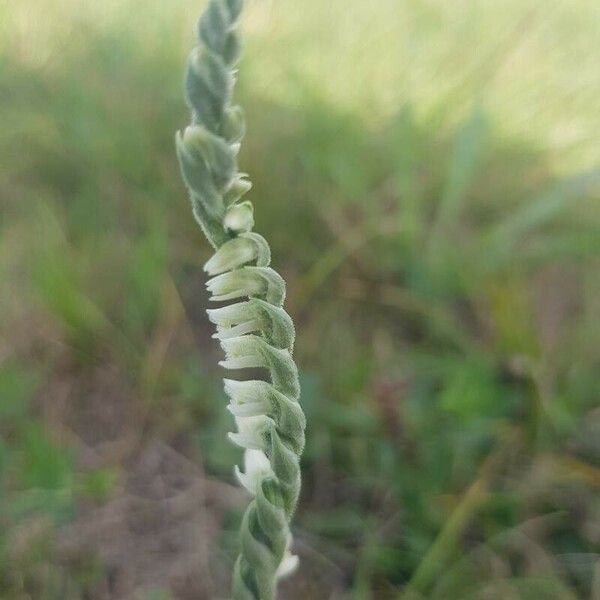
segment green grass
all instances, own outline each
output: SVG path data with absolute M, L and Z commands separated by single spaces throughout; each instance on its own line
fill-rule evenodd
M 309 425 L 304 489 L 296 531 L 304 569 L 283 589 L 284 598 L 597 599 L 599 591 L 598 550 L 600 464 L 598 400 L 600 256 L 599 149 L 599 9 L 596 2 L 485 2 L 255 1 L 250 4 L 245 26 L 247 41 L 238 94 L 248 113 L 249 131 L 240 162 L 253 178 L 258 230 L 269 234 L 277 267 L 289 282 L 288 307 L 298 326 L 297 352 Z M 192 42 L 191 27 L 201 7 L 195 2 L 25 0 L 0 3 L 0 435 L 0 596 L 8 599 L 110 598 L 110 581 L 134 571 L 133 558 L 114 568 L 91 541 L 76 560 L 62 556 L 65 531 L 94 524 L 98 511 L 129 490 L 138 475 L 132 464 L 157 440 L 203 468 L 210 481 L 229 481 L 237 452 L 224 438 L 229 426 L 205 316 L 201 266 L 210 252 L 191 216 L 174 157 L 173 132 L 187 122 L 180 85 L 183 61 Z M 237 509 L 225 495 L 206 509 L 220 515 L 208 549 L 199 537 L 198 555 L 172 550 L 181 564 L 192 564 L 221 591 L 234 553 Z M 185 597 L 171 581 L 141 578 L 145 597 Z

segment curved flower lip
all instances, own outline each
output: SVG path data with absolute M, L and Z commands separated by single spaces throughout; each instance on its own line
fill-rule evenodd
M 299 565 L 299 556 L 293 555 L 287 550 L 277 570 L 276 575 L 277 579 L 282 579 L 291 575 L 296 571 Z
M 228 379 L 223 379 L 225 392 L 230 398 L 240 402 L 255 402 L 265 397 L 269 392 L 270 384 L 264 381 L 258 380 L 252 380 L 240 381 Z
M 269 417 L 262 415 L 260 416 L 236 417 L 235 420 L 238 428 L 238 432 L 228 434 L 229 439 L 234 443 L 239 446 L 246 449 L 267 451 L 267 446 L 266 433 L 272 421 Z
M 208 280 L 205 285 L 207 289 L 210 293 L 216 294 L 225 293 L 226 290 L 237 287 L 233 284 L 233 280 L 237 274 L 234 274 L 229 272 L 227 273 L 221 274 Z
M 271 379 L 276 388 L 285 395 L 294 400 L 298 399 L 300 393 L 297 368 L 288 349 L 279 349 L 271 345 L 262 337 L 253 334 L 249 334 L 233 338 L 221 340 L 221 346 L 226 354 L 226 360 L 219 363 L 223 367 L 232 369 L 255 368 L 264 368 L 270 371 Z
M 233 204 L 227 211 L 224 218 L 223 223 L 225 229 L 235 233 L 251 231 L 254 225 L 253 206 L 250 201 L 245 201 L 238 204 Z M 233 196 L 235 201 L 251 188 L 252 184 L 247 180 L 239 177 L 232 186 L 228 195 Z
M 206 282 L 207 289 L 212 294 L 211 301 L 218 301 L 231 300 L 243 297 L 253 298 L 258 297 L 277 307 L 282 307 L 285 297 L 285 283 L 282 277 L 270 267 L 252 266 L 244 266 L 244 267 L 215 276 Z
M 261 360 L 260 357 L 250 356 L 246 356 L 244 357 L 230 358 L 219 362 L 218 364 L 224 368 L 233 370 L 249 368 L 260 368 L 265 367 L 264 361 Z
M 241 336 L 248 333 L 252 333 L 261 330 L 261 323 L 257 320 L 253 319 L 232 327 L 218 327 L 218 332 L 212 335 L 212 339 L 224 340 Z
M 270 264 L 271 258 L 270 248 L 266 240 L 258 234 L 250 232 L 240 234 L 224 243 L 204 265 L 204 269 L 209 275 L 213 276 L 233 270 L 253 262 L 260 267 L 266 267 Z
M 251 494 L 256 495 L 259 486 L 261 481 L 266 478 L 274 475 L 271 465 L 266 455 L 263 451 L 251 449 L 247 449 L 244 454 L 244 468 L 245 472 L 242 472 L 236 464 L 234 471 L 237 478 L 241 485 L 248 490 Z
M 243 289 L 239 289 L 227 294 L 220 295 L 211 297 L 209 301 L 218 302 L 222 302 L 236 299 L 248 295 Z
M 266 447 L 264 442 L 257 441 L 253 438 L 249 436 L 243 434 L 230 432 L 228 435 L 229 439 L 236 445 L 242 448 L 248 449 L 265 450 Z
M 295 331 L 291 318 L 282 308 L 274 306 L 258 298 L 251 298 L 250 300 L 214 309 L 207 310 L 209 320 L 217 326 L 217 333 L 212 337 L 220 340 L 246 334 L 261 331 L 264 338 L 269 344 L 277 348 L 293 350 Z M 235 328 L 243 323 L 245 327 Z
M 244 336 L 221 340 L 221 345 L 226 354 L 226 360 L 220 362 L 219 364 L 225 368 L 232 369 L 255 368 L 262 368 L 269 367 L 259 348 L 259 339 L 254 336 L 244 335 Z
M 227 407 L 231 414 L 237 417 L 247 417 L 265 415 L 265 410 L 269 407 L 257 401 L 256 403 L 250 403 L 238 404 L 230 403 Z
M 225 392 L 230 399 L 228 410 L 235 416 L 241 417 L 265 415 L 270 408 L 270 403 L 267 398 L 268 390 L 265 386 L 269 386 L 266 382 L 256 381 L 239 381 L 224 379 L 224 386 Z
M 252 315 L 251 303 L 249 302 L 242 302 L 214 309 L 209 309 L 206 311 L 211 322 L 219 327 L 231 327 L 235 325 L 250 320 L 248 315 Z
M 265 287 L 264 283 L 260 278 L 253 276 L 253 272 L 249 273 L 243 270 L 237 270 L 228 272 L 218 275 L 207 281 L 206 286 L 208 290 L 213 296 L 209 299 L 214 302 L 232 300 L 237 298 L 257 295 L 263 293 Z
M 205 263 L 204 268 L 205 272 L 212 276 L 217 275 L 232 270 L 256 260 L 258 254 L 258 250 L 255 244 L 250 240 L 239 237 L 222 245 L 216 253 Z

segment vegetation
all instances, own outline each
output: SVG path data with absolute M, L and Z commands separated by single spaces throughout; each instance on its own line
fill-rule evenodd
M 303 462 L 304 488 L 293 530 L 302 570 L 281 585 L 281 598 L 597 599 L 600 587 L 597 550 L 600 540 L 598 413 L 600 204 L 598 200 L 598 7 L 590 0 L 548 4 L 538 0 L 369 2 L 249 2 L 238 98 L 246 109 L 250 132 L 238 161 L 252 175 L 258 228 L 269 233 L 275 267 L 288 280 L 288 310 L 298 325 L 297 356 L 309 429 Z M 218 598 L 224 594 L 237 552 L 237 532 L 247 500 L 233 484 L 231 467 L 241 456 L 225 437 L 231 427 L 215 366 L 219 357 L 206 322 L 202 267 L 210 250 L 190 217 L 172 148 L 172 133 L 187 119 L 181 100 L 181 66 L 194 38 L 189 29 L 199 10 L 198 2 L 22 0 L 0 3 L 0 315 L 0 597 L 13 599 Z

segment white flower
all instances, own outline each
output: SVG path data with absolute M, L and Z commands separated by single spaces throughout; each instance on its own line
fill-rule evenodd
M 248 200 L 230 207 L 227 212 L 224 219 L 224 229 L 237 233 L 249 231 L 254 227 L 253 206 Z M 238 177 L 234 182 L 230 194 L 240 197 L 247 192 L 251 188 L 252 184 L 247 180 L 242 177 Z
M 204 270 L 211 276 L 220 274 L 237 268 L 253 261 L 258 257 L 258 248 L 256 243 L 251 238 L 237 237 L 222 245 L 212 257 L 208 260 L 204 266 Z
M 291 554 L 290 549 L 292 539 L 290 534 L 287 541 L 286 547 L 282 561 L 279 566 L 276 575 L 277 578 L 280 579 L 287 577 L 295 572 L 299 564 L 299 560 L 298 556 Z
M 243 336 L 222 340 L 221 345 L 226 354 L 226 360 L 218 362 L 222 367 L 230 369 L 257 368 L 262 368 L 268 366 L 261 351 L 260 339 L 255 336 L 249 335 L 243 335 Z
M 245 449 L 266 450 L 267 441 L 265 435 L 270 427 L 272 422 L 270 418 L 264 415 L 259 416 L 239 417 L 235 417 L 236 424 L 238 429 L 237 433 L 229 433 L 229 437 L 233 443 Z
M 243 381 L 243 382 L 226 379 L 224 380 L 225 392 L 230 399 L 230 403 L 227 407 L 233 415 L 241 417 L 264 415 L 270 408 L 270 403 L 268 399 L 269 389 L 269 384 L 261 381 Z
M 240 302 L 238 303 L 214 309 L 210 309 L 206 311 L 211 322 L 219 327 L 226 328 L 247 321 L 251 313 L 252 307 L 250 302 Z
M 224 301 L 236 299 L 242 297 L 260 295 L 265 292 L 266 285 L 257 272 L 249 269 L 244 268 L 221 274 L 209 280 L 206 284 L 208 291 L 212 294 L 211 301 Z
M 217 333 L 211 337 L 220 340 L 228 339 L 259 331 L 265 326 L 261 317 L 260 312 L 252 302 L 242 302 L 216 309 L 207 310 L 208 315 L 211 322 L 217 325 Z
M 250 333 L 258 332 L 261 328 L 261 324 L 259 320 L 252 319 L 232 327 L 218 327 L 217 332 L 212 336 L 214 339 L 223 340 L 241 336 Z
M 244 454 L 244 473 L 241 472 L 237 465 L 235 467 L 235 474 L 241 485 L 255 496 L 262 480 L 268 477 L 273 476 L 273 472 L 267 456 L 261 450 L 247 449 Z

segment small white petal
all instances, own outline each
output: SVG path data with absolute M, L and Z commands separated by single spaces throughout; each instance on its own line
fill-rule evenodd
M 266 382 L 254 381 L 245 381 L 243 382 L 225 379 L 224 384 L 225 392 L 230 399 L 230 403 L 228 406 L 229 411 L 235 416 L 243 417 L 265 415 L 271 406 L 266 391 Z
M 264 361 L 262 361 L 260 357 L 252 356 L 248 356 L 244 357 L 238 357 L 228 358 L 225 360 L 219 362 L 218 364 L 224 368 L 234 370 L 238 369 L 253 368 L 259 368 L 264 366 Z
M 248 333 L 252 333 L 260 330 L 260 322 L 256 320 L 251 320 L 232 327 L 218 327 L 217 333 L 212 336 L 215 339 L 223 340 L 241 336 Z
M 236 445 L 249 449 L 266 450 L 266 443 L 265 434 L 270 423 L 273 421 L 264 415 L 259 416 L 239 417 L 235 417 L 236 424 L 238 428 L 238 433 L 229 433 L 229 437 Z
M 234 416 L 243 417 L 265 415 L 269 410 L 271 406 L 268 395 L 270 387 L 268 383 L 261 381 L 239 381 L 224 379 L 224 388 L 225 392 L 230 399 L 229 410 Z
M 242 486 L 246 488 L 250 493 L 256 495 L 260 483 L 264 478 L 272 475 L 273 473 L 270 463 L 265 453 L 259 450 L 247 449 L 244 454 L 244 465 L 245 473 L 242 473 L 236 465 L 235 469 L 235 473 Z
M 297 569 L 299 565 L 299 560 L 298 556 L 292 554 L 287 550 L 278 569 L 275 576 L 280 579 L 284 578 L 294 573 Z
M 253 396 L 250 384 L 253 382 L 245 381 L 240 381 L 228 379 L 223 379 L 225 393 L 231 398 L 236 397 L 245 397 L 249 395 L 253 397 Z
M 253 480 L 246 474 L 241 471 L 237 465 L 234 465 L 234 473 L 236 478 L 242 487 L 243 487 L 249 492 L 254 495 L 256 495 L 257 486 Z
M 240 204 L 232 206 L 225 215 L 224 222 L 224 227 L 229 230 L 237 233 L 250 231 L 254 227 L 253 208 L 250 202 L 245 202 Z M 243 179 L 236 182 L 236 195 L 239 197 L 248 191 L 252 187 L 249 181 Z
M 258 255 L 258 247 L 252 240 L 246 237 L 237 237 L 223 244 L 207 262 L 204 266 L 204 270 L 210 275 L 218 275 L 239 267 L 256 260 Z
M 215 276 L 206 282 L 207 291 L 217 297 L 220 301 L 245 297 L 251 297 L 266 294 L 268 282 L 265 279 L 264 271 L 272 277 L 271 271 L 254 267 L 244 267 Z M 215 296 L 212 300 L 217 301 Z
M 231 441 L 238 446 L 245 449 L 251 449 L 262 450 L 266 447 L 264 441 L 258 441 L 251 437 L 242 434 L 236 433 L 229 433 L 228 436 Z
M 238 417 L 244 417 L 257 416 L 264 415 L 267 408 L 264 403 L 259 402 L 250 403 L 238 404 L 230 403 L 227 407 L 231 414 Z
M 226 360 L 220 363 L 223 367 L 232 369 L 253 368 L 260 368 L 268 366 L 263 355 L 260 351 L 260 339 L 253 335 L 244 335 L 233 338 L 221 340 L 221 345 L 226 355 Z
M 237 324 L 247 321 L 252 314 L 249 302 L 241 302 L 234 304 L 214 309 L 209 309 L 206 311 L 211 322 L 220 327 L 231 327 Z
M 249 295 L 243 289 L 239 289 L 232 292 L 225 294 L 218 295 L 214 295 L 208 299 L 212 302 L 223 302 L 236 299 L 242 297 Z
M 238 403 L 247 402 L 256 402 L 266 397 L 269 393 L 271 386 L 268 382 L 257 380 L 243 381 L 239 381 L 228 379 L 224 379 L 224 389 L 226 394 L 233 400 Z
M 260 451 L 247 450 L 244 455 L 244 466 L 247 474 L 253 474 L 270 472 L 271 468 L 270 463 L 265 453 Z

